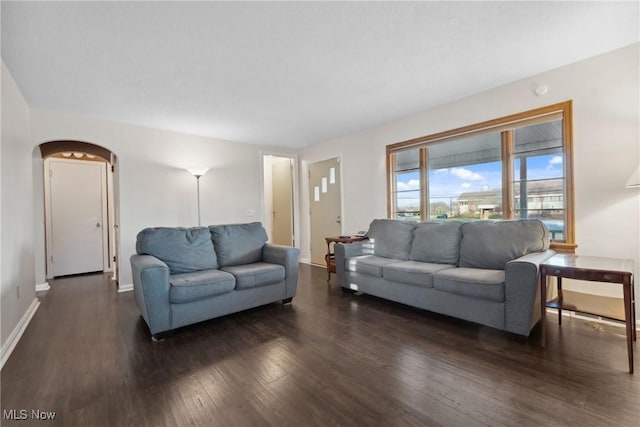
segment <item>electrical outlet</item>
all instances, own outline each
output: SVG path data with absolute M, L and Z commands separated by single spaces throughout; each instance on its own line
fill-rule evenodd
M 251 217 L 255 216 L 255 210 L 253 209 L 247 209 L 247 216 Z

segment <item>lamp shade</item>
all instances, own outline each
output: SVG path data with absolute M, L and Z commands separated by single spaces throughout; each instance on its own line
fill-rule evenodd
M 640 188 L 640 166 L 638 166 L 633 173 L 627 182 L 625 186 L 627 188 Z
M 209 169 L 210 168 L 204 167 L 192 167 L 190 168 L 186 168 L 186 170 L 194 176 L 198 178 L 204 175 Z

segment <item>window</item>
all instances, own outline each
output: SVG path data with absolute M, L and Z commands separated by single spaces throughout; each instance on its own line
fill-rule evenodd
M 564 191 L 565 185 L 565 180 L 563 167 L 564 161 L 562 138 L 562 120 L 556 120 L 519 128 L 514 130 L 515 142 L 514 158 L 513 203 L 514 218 L 537 218 L 545 222 L 549 229 L 553 241 L 564 241 L 565 217 Z
M 429 208 L 425 217 L 432 219 L 457 218 L 470 220 L 477 219 L 493 219 L 502 218 L 502 178 L 501 135 L 496 132 L 452 140 L 448 142 L 436 143 L 426 147 L 428 162 L 428 176 L 426 186 L 429 197 Z
M 551 233 L 552 247 L 560 252 L 573 252 L 575 248 L 573 203 L 572 162 L 571 101 L 561 103 L 445 132 L 387 146 L 389 218 L 413 220 L 461 220 L 538 218 L 547 225 Z
M 421 215 L 421 202 L 420 185 L 421 181 L 420 152 L 419 148 L 410 150 L 400 151 L 394 155 L 394 174 L 393 197 L 395 202 L 394 211 L 394 216 L 396 219 L 419 220 Z

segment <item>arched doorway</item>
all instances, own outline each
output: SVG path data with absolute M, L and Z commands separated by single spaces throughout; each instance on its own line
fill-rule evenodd
M 47 142 L 39 145 L 43 165 L 45 242 L 45 267 L 47 280 L 57 276 L 98 271 L 112 273 L 112 279 L 117 282 L 119 277 L 118 260 L 119 237 L 118 232 L 118 201 L 117 156 L 109 150 L 97 145 L 85 142 L 64 140 Z M 98 187 L 91 185 L 96 179 Z M 87 225 L 94 229 L 86 229 Z

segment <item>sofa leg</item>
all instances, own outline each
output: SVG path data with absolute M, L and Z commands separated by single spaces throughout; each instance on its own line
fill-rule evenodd
M 341 290 L 343 293 L 347 293 L 352 294 L 356 292 L 356 290 L 348 288 L 342 287 L 341 286 Z
M 290 298 L 283 299 L 282 302 L 283 305 L 287 305 L 292 303 L 292 301 L 293 297 L 288 297 Z
M 155 334 L 152 335 L 151 340 L 154 342 L 160 342 L 173 335 L 173 331 L 171 330 L 169 331 L 162 332 Z

